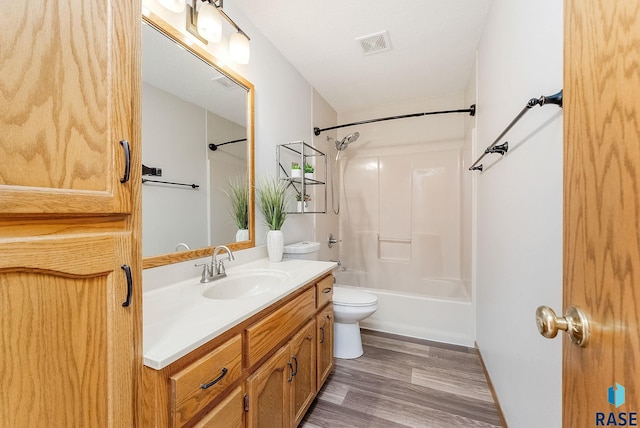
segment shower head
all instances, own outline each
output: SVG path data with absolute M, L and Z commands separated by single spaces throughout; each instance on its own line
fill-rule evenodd
M 359 138 L 359 132 L 356 132 L 349 134 L 346 136 L 340 141 L 335 140 L 331 137 L 327 137 L 327 139 L 334 142 L 337 150 L 341 151 L 345 150 L 348 146 L 350 144 L 355 141 Z

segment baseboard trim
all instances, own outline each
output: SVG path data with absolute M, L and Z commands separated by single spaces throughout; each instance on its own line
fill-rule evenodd
M 489 388 L 497 409 L 498 414 L 500 418 L 503 428 L 509 428 L 507 423 L 502 409 L 496 392 L 493 385 L 489 374 L 486 367 L 479 348 L 476 341 L 475 348 L 477 351 L 485 377 L 487 381 Z

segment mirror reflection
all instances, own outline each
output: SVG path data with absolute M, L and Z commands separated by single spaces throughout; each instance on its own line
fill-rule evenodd
M 143 257 L 148 257 L 249 240 L 248 232 L 239 232 L 230 197 L 233 193 L 231 183 L 242 186 L 250 182 L 251 148 L 248 142 L 247 89 L 225 75 L 150 25 L 142 23 L 142 151 L 143 171 L 142 204 Z

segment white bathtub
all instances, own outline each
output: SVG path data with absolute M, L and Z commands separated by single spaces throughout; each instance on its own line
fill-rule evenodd
M 413 284 L 392 284 L 400 290 L 393 290 L 371 287 L 376 281 L 369 281 L 365 272 L 349 271 L 335 271 L 336 286 L 360 289 L 378 295 L 378 311 L 360 323 L 361 327 L 381 331 L 430 340 L 467 346 L 474 346 L 475 336 L 475 316 L 474 307 L 464 285 L 459 281 L 437 280 L 420 280 Z

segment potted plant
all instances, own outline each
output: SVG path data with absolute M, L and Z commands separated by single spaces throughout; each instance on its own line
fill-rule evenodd
M 236 233 L 236 242 L 245 241 L 249 239 L 248 222 L 249 224 L 249 214 L 248 210 L 249 204 L 249 188 L 245 180 L 243 180 L 239 177 L 235 177 L 235 179 L 229 179 L 229 192 L 223 190 L 231 202 L 231 208 L 229 211 L 238 229 Z
M 304 174 L 305 178 L 309 179 L 313 179 L 314 168 L 311 164 L 307 163 L 305 163 L 304 166 Z
M 284 241 L 281 229 L 287 216 L 287 207 L 291 196 L 287 192 L 287 182 L 276 179 L 272 177 L 266 177 L 261 181 L 256 189 L 259 207 L 269 230 L 267 234 L 267 249 L 269 256 L 270 262 L 278 262 L 282 260 L 284 245 Z
M 291 177 L 293 178 L 297 178 L 301 177 L 301 168 L 298 162 L 292 162 L 291 165 Z
M 303 201 L 304 203 L 304 209 L 308 208 L 307 207 L 307 202 L 311 201 L 311 198 L 309 194 L 304 194 L 304 199 L 301 191 L 296 194 L 297 207 L 297 211 L 300 212 L 304 212 L 303 207 Z

